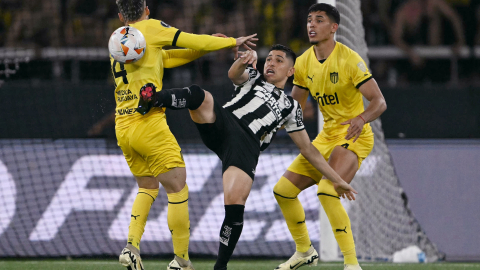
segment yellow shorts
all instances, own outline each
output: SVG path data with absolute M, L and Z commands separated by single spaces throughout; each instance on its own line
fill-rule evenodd
M 337 146 L 341 146 L 355 153 L 358 158 L 358 168 L 360 168 L 361 164 L 365 158 L 369 155 L 373 148 L 374 142 L 374 137 L 372 132 L 370 132 L 360 136 L 354 144 L 353 139 L 347 140 L 345 139 L 346 133 L 335 137 L 325 137 L 320 134 L 317 137 L 312 143 L 319 151 L 323 156 L 327 162 L 333 150 Z M 323 175 L 307 161 L 305 157 L 301 154 L 299 154 L 289 167 L 287 170 L 298 174 L 308 176 L 318 183 L 322 179 Z
M 155 114 L 144 118 L 136 123 L 125 129 L 116 129 L 116 135 L 118 144 L 122 150 L 130 169 L 134 176 L 157 176 L 170 170 L 177 167 L 186 167 L 181 153 L 181 149 L 166 123 L 166 119 L 164 114 Z

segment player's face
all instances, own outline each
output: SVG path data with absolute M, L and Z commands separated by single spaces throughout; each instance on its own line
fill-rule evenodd
M 313 44 L 317 44 L 326 40 L 333 38 L 333 35 L 338 28 L 338 24 L 331 22 L 327 14 L 323 11 L 317 11 L 309 14 L 307 18 L 307 31 L 310 43 Z
M 271 50 L 265 62 L 263 75 L 267 82 L 274 84 L 282 81 L 287 79 L 288 77 L 293 75 L 294 70 L 292 60 L 287 57 L 285 52 L 278 50 Z

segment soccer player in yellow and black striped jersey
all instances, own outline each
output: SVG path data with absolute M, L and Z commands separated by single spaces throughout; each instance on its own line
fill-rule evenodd
M 188 210 L 188 187 L 186 183 L 186 171 L 180 148 L 166 123 L 165 110 L 161 108 L 155 108 L 145 115 L 136 113 L 140 89 L 146 84 L 153 83 L 159 92 L 162 88 L 163 69 L 176 67 L 194 60 L 210 51 L 226 48 L 232 48 L 242 45 L 255 45 L 251 42 L 256 40 L 255 35 L 235 39 L 216 36 L 200 35 L 185 33 L 161 21 L 147 18 L 150 12 L 144 0 L 115 0 L 120 11 L 119 18 L 126 26 L 130 25 L 142 32 L 146 41 L 146 53 L 139 61 L 129 64 L 121 64 L 114 60 L 110 59 L 116 86 L 115 92 L 116 104 L 116 110 L 115 127 L 118 143 L 139 186 L 139 190 L 132 208 L 127 245 L 119 256 L 120 263 L 130 269 L 141 270 L 143 266 L 140 256 L 140 240 L 143 234 L 149 212 L 152 204 L 159 192 L 159 182 L 164 188 L 168 197 L 168 225 L 172 235 L 173 248 L 175 255 L 174 260 L 169 264 L 168 269 L 193 269 L 188 254 L 188 248 L 190 232 L 190 226 Z M 177 46 L 191 49 L 163 50 L 163 46 Z
M 335 7 L 324 3 L 312 5 L 308 11 L 307 30 L 310 43 L 314 45 L 298 57 L 295 66 L 293 96 L 304 107 L 310 93 L 317 102 L 325 120 L 322 130 L 313 143 L 335 171 L 347 182 L 351 182 L 362 162 L 372 150 L 374 142 L 373 132 L 369 123 L 379 117 L 386 109 L 386 101 L 362 58 L 354 51 L 333 38 L 340 22 L 340 14 Z M 297 197 L 301 191 L 315 184 L 319 185 L 317 195 L 329 219 L 335 237 L 344 256 L 344 270 L 361 270 L 357 260 L 354 241 L 349 218 L 340 201 L 339 188 L 318 171 L 300 154 L 289 167 L 274 188 L 274 195 L 281 209 L 296 245 L 296 252 L 288 261 L 280 265 L 276 269 L 296 269 L 301 266 L 311 264 L 318 256 L 310 241 L 305 221 L 305 212 Z M 364 110 L 363 97 L 371 102 Z

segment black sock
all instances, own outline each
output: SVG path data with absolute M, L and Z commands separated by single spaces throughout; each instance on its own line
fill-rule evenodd
M 164 107 L 175 110 L 183 109 L 187 108 L 191 110 L 197 110 L 203 102 L 205 98 L 205 94 L 204 90 L 197 85 L 191 85 L 191 86 L 183 88 L 163 89 L 156 93 L 156 101 L 152 106 L 160 107 Z
M 226 269 L 226 266 L 233 252 L 242 232 L 243 226 L 244 205 L 225 205 L 225 218 L 220 231 L 220 242 L 218 256 L 214 269 Z

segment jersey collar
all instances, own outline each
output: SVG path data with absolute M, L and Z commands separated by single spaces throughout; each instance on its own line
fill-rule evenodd
M 335 41 L 335 44 L 334 48 L 330 54 L 330 55 L 329 54 L 325 60 L 324 58 L 322 63 L 321 61 L 323 60 L 319 60 L 317 59 L 315 51 L 314 46 L 311 47 L 312 51 L 312 54 L 316 62 L 317 62 L 322 65 L 326 63 L 331 57 L 329 56 L 333 55 L 336 52 L 338 45 L 339 42 L 337 41 Z

